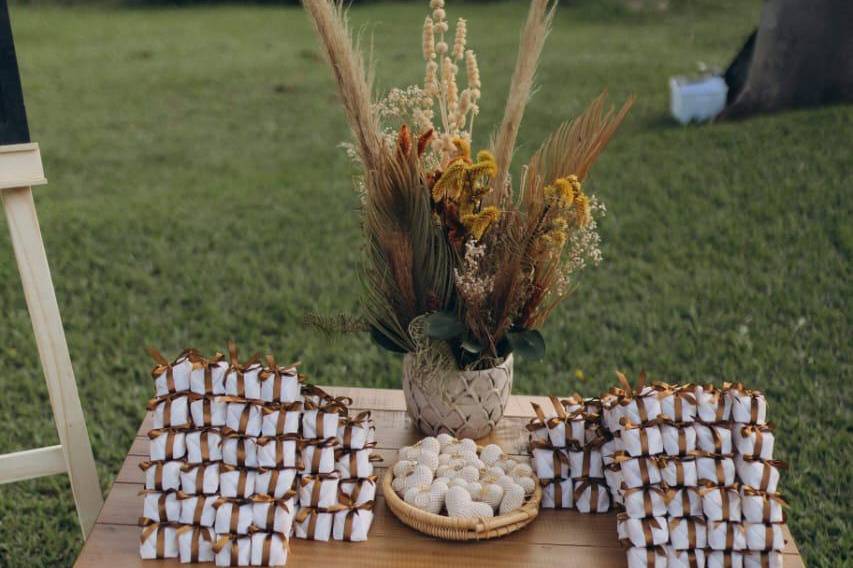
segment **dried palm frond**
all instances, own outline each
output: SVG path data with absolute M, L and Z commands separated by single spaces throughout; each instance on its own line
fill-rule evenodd
M 544 183 L 550 183 L 559 178 L 574 174 L 582 181 L 587 175 L 591 167 L 621 124 L 634 102 L 634 98 L 630 96 L 617 113 L 612 109 L 604 110 L 607 93 L 603 92 L 593 100 L 584 112 L 576 118 L 563 124 L 546 139 L 529 161 L 527 177 L 528 187 L 524 188 L 524 203 L 528 204 L 538 199 L 536 189 L 541 189 Z
M 538 62 L 554 16 L 557 3 L 551 0 L 532 0 L 525 25 L 522 31 L 515 68 L 510 83 L 510 90 L 501 124 L 492 144 L 493 150 L 500 170 L 494 181 L 495 192 L 489 203 L 500 203 L 506 195 L 507 181 L 516 139 L 527 103 L 530 98 Z

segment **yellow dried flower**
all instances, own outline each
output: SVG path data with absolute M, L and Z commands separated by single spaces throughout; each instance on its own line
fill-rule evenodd
M 466 160 L 470 160 L 471 154 L 471 149 L 470 142 L 462 137 L 458 136 L 454 136 L 452 140 L 453 145 L 454 145 L 458 153 L 459 158 Z
M 574 207 L 578 220 L 578 224 L 582 227 L 587 226 L 591 220 L 591 213 L 589 200 L 585 193 L 581 193 L 575 198 Z
M 477 153 L 477 163 L 473 164 L 468 170 L 471 179 L 477 179 L 484 176 L 492 178 L 497 174 L 497 165 L 494 156 L 489 151 L 483 150 Z
M 461 195 L 466 175 L 466 165 L 462 159 L 454 161 L 450 164 L 439 179 L 432 188 L 432 194 L 433 200 L 437 202 L 442 200 L 446 195 L 456 201 Z
M 575 197 L 580 195 L 582 191 L 581 183 L 576 175 L 572 174 L 565 178 L 571 186 Z
M 499 219 L 500 215 L 500 210 L 496 207 L 487 207 L 478 213 L 468 214 L 462 217 L 462 222 L 465 227 L 474 238 L 474 239 L 479 240 L 492 223 Z

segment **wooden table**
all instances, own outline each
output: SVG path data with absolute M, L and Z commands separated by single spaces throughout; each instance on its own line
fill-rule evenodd
M 499 539 L 469 543 L 452 543 L 423 535 L 400 523 L 389 510 L 380 494 L 377 498 L 376 513 L 368 541 L 363 543 L 317 542 L 292 539 L 288 567 L 326 568 L 331 567 L 445 568 L 544 567 L 622 567 L 626 565 L 625 553 L 617 543 L 614 514 L 583 515 L 573 511 L 542 510 L 538 518 L 525 529 Z M 148 441 L 145 435 L 150 428 L 150 414 L 144 421 L 112 488 L 95 526 L 76 563 L 79 568 L 102 567 L 143 568 L 180 566 L 177 560 L 142 561 L 138 555 L 140 528 L 136 524 L 142 512 L 143 473 L 137 465 L 147 459 Z M 330 394 L 351 396 L 354 410 L 371 409 L 376 423 L 377 452 L 385 461 L 384 466 L 392 465 L 398 448 L 414 443 L 421 437 L 406 414 L 403 394 L 401 390 L 324 387 Z M 506 410 L 506 415 L 495 432 L 479 443 L 498 443 L 508 454 L 527 455 L 527 433 L 523 426 L 532 415 L 530 401 L 546 405 L 546 397 L 512 396 Z M 784 552 L 784 567 L 800 568 L 803 564 L 793 539 L 786 528 L 788 543 Z

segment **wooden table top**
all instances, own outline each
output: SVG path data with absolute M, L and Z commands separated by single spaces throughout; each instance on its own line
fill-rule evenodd
M 388 509 L 380 492 L 377 498 L 374 521 L 367 542 L 349 543 L 336 541 L 320 542 L 292 539 L 288 567 L 308 567 L 435 568 L 437 562 L 449 567 L 463 566 L 467 568 L 530 567 L 623 567 L 627 565 L 624 551 L 617 542 L 615 513 L 592 515 L 568 511 L 542 510 L 536 520 L 526 528 L 502 538 L 479 542 L 460 543 L 444 541 L 424 535 L 402 524 Z M 142 512 L 143 498 L 139 494 L 145 480 L 138 464 L 147 459 L 148 441 L 145 436 L 151 425 L 150 413 L 143 422 L 109 494 L 95 526 L 75 565 L 79 568 L 105 567 L 142 568 L 183 566 L 176 560 L 141 560 L 139 556 L 140 529 L 136 524 Z M 377 452 L 384 460 L 376 472 L 380 474 L 395 460 L 397 448 L 415 443 L 421 436 L 406 413 L 402 390 L 329 387 L 322 387 L 334 396 L 345 395 L 353 398 L 353 410 L 371 410 L 376 424 Z M 512 396 L 497 430 L 479 444 L 498 443 L 508 454 L 527 455 L 527 433 L 523 426 L 533 414 L 530 402 L 547 405 L 547 397 Z M 786 526 L 785 533 L 788 543 L 784 552 L 784 567 L 799 568 L 804 566 L 792 537 Z M 208 562 L 197 566 L 213 566 Z

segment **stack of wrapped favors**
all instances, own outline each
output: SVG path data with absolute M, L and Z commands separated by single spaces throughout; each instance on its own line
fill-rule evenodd
M 536 416 L 527 426 L 530 436 L 530 446 L 534 470 L 543 488 L 541 507 L 547 508 L 568 509 L 574 508 L 585 513 L 608 512 L 611 501 L 604 475 L 602 448 L 606 441 L 600 421 L 601 405 L 598 399 L 582 399 L 578 394 L 565 399 L 550 397 L 553 409 L 547 411 L 532 402 Z
M 709 568 L 780 567 L 782 560 L 780 550 L 784 547 L 782 499 L 775 493 L 780 463 L 772 460 L 772 433 L 766 423 L 766 402 L 761 394 L 738 385 L 671 385 L 664 382 L 646 386 L 643 374 L 634 389 L 620 373 L 620 387 L 611 389 L 606 397 L 605 424 L 619 427 L 612 433 L 622 443 L 614 462 L 619 463 L 620 491 L 624 509 L 618 516 L 617 528 L 618 538 L 627 548 L 628 562 L 631 567 Z M 747 498 L 752 499 L 746 512 Z
M 182 563 L 214 562 L 219 566 L 281 566 L 286 563 L 291 535 L 327 541 L 332 533 L 342 540 L 366 540 L 376 486 L 372 472 L 374 427 L 369 412 L 349 418 L 349 399 L 334 398 L 315 386 L 304 385 L 294 366 L 279 366 L 271 355 L 261 364 L 258 354 L 240 363 L 235 345 L 230 342 L 228 360 L 220 352 L 209 359 L 189 348 L 171 363 L 153 348 L 155 396 L 148 405 L 153 414 L 153 428 L 149 433 L 151 458 L 140 466 L 146 472 L 140 551 L 142 559 L 179 558 Z

